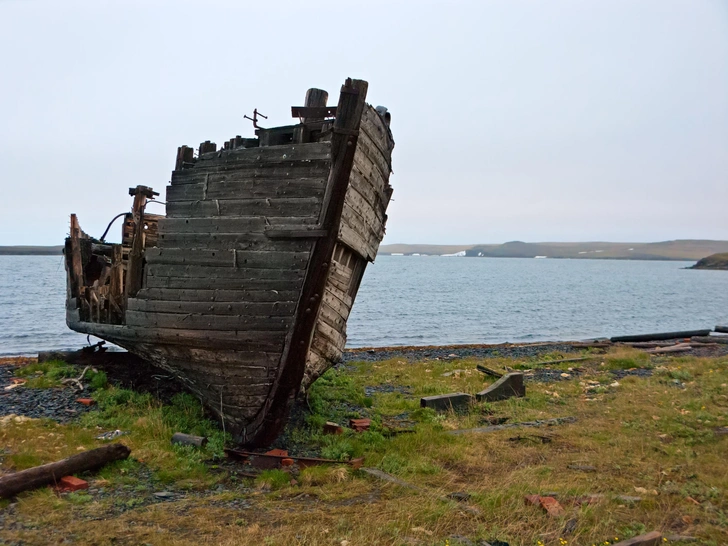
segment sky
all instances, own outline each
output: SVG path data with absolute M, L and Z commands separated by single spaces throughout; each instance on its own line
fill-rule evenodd
M 177 147 L 212 140 L 220 144 L 236 135 L 253 137 L 253 127 L 242 117 L 256 109 L 269 116 L 268 126 L 291 124 L 290 105 L 301 105 L 308 87 L 326 88 L 334 105 L 341 85 L 348 76 L 369 81 L 368 102 L 390 108 L 395 145 L 391 183 L 395 189 L 384 243 L 472 244 L 512 241 L 653 241 L 696 238 L 728 240 L 728 3 L 723 0 L 515 0 L 346 2 L 146 1 L 0 0 L 0 185 L 0 245 L 60 245 L 68 231 L 68 214 L 77 213 L 84 231 L 99 238 L 111 217 L 132 207 L 127 188 L 143 183 L 163 193 L 174 165 Z

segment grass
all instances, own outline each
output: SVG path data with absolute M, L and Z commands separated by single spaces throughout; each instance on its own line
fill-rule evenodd
M 474 370 L 477 363 L 502 371 L 519 368 L 538 374 L 534 362 L 581 356 L 561 353 L 530 360 L 505 359 L 360 363 L 327 372 L 307 393 L 306 411 L 289 427 L 277 448 L 341 460 L 364 455 L 368 467 L 377 467 L 417 487 L 412 489 L 380 481 L 344 466 L 309 467 L 293 477 L 279 470 L 266 471 L 255 480 L 239 479 L 232 468 L 219 463 L 224 438 L 215 424 L 205 419 L 199 404 L 192 396 L 180 395 L 166 406 L 149 396 L 112 387 L 95 391 L 98 411 L 85 414 L 79 423 L 64 426 L 38 420 L 0 425 L 0 445 L 6 446 L 1 468 L 19 468 L 56 459 L 96 445 L 99 430 L 122 429 L 131 433 L 119 439 L 131 447 L 133 459 L 111 465 L 88 477 L 92 485 L 116 492 L 106 499 L 90 493 L 58 496 L 46 489 L 21 494 L 11 516 L 23 525 L 0 531 L 0 540 L 43 544 L 66 537 L 88 544 L 343 544 L 457 544 L 456 535 L 475 540 L 503 540 L 512 545 L 606 544 L 658 528 L 666 534 L 696 535 L 704 545 L 723 545 L 728 531 L 728 470 L 725 460 L 728 438 L 714 434 L 713 428 L 728 425 L 728 358 L 660 357 L 625 348 L 585 361 L 541 365 L 569 376 L 552 383 L 527 382 L 527 398 L 475 405 L 466 414 L 439 413 L 419 408 L 420 396 L 458 391 L 475 393 L 493 380 Z M 538 429 L 508 429 L 486 434 L 448 435 L 449 430 L 482 426 L 497 418 L 514 422 L 576 415 L 577 423 Z M 525 494 L 555 492 L 567 515 L 554 519 L 522 501 Z M 372 429 L 364 433 L 322 434 L 327 420 L 345 425 L 351 417 L 371 417 Z M 207 450 L 173 448 L 168 441 L 174 431 L 210 436 Z M 186 497 L 168 502 L 151 502 L 152 493 L 158 489 L 187 490 Z M 629 376 L 616 380 L 613 371 L 650 368 L 652 376 Z M 588 494 L 603 495 L 594 505 L 578 504 L 575 499 Z M 444 497 L 454 491 L 471 495 L 465 504 Z M 596 473 L 569 469 L 570 465 L 594 466 Z M 641 496 L 641 502 L 626 503 L 619 495 Z M 244 499 L 248 509 L 230 504 Z M 565 531 L 569 520 L 575 520 L 571 533 Z

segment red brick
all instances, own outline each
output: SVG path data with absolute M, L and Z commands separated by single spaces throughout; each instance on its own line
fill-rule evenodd
M 88 489 L 89 485 L 85 480 L 80 479 L 73 476 L 65 476 L 60 479 L 58 483 L 60 489 L 67 491 L 75 491 L 84 489 Z
M 552 497 L 540 497 L 540 503 L 542 508 L 547 512 L 549 516 L 556 517 L 563 515 L 565 512 L 564 508 L 560 505 L 556 499 Z
M 271 455 L 275 456 L 286 457 L 288 456 L 288 452 L 287 450 L 277 449 L 273 449 L 265 453 L 265 455 Z
M 356 432 L 361 432 L 365 431 L 369 429 L 371 424 L 371 420 L 367 418 L 363 418 L 361 419 L 350 419 L 349 423 L 349 427 Z
M 526 505 L 540 506 L 540 496 L 537 494 L 533 494 L 531 495 L 526 495 L 524 498 Z
M 84 405 L 89 406 L 93 405 L 95 402 L 93 399 L 89 398 L 80 398 L 75 401 Z
M 280 462 L 281 466 L 284 467 L 292 466 L 294 464 L 294 460 L 290 458 L 282 458 Z
M 326 422 L 322 431 L 326 434 L 333 434 L 337 435 L 343 433 L 343 428 L 336 423 L 332 422 Z

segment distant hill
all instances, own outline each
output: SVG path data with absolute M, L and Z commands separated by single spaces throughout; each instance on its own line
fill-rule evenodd
M 452 254 L 463 251 L 470 257 L 517 257 L 530 258 L 541 256 L 549 258 L 588 259 L 674 260 L 691 261 L 712 254 L 728 252 L 728 241 L 696 240 L 676 240 L 654 243 L 623 243 L 601 242 L 560 243 L 556 242 L 530 243 L 515 241 L 502 244 L 454 245 L 410 245 L 404 244 L 382 245 L 379 251 L 381 255 L 402 253 L 406 255 L 417 254 L 437 255 Z
M 63 251 L 63 245 L 57 245 L 55 246 L 0 246 L 0 255 L 60 255 Z
M 728 270 L 728 253 L 718 253 L 701 259 L 693 266 L 689 269 L 698 269 L 721 270 Z

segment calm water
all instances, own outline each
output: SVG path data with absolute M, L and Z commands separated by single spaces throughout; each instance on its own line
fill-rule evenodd
M 693 262 L 664 262 L 416 257 L 381 256 L 367 271 L 348 326 L 349 346 L 364 346 L 485 343 L 511 341 L 568 340 L 656 331 L 705 328 L 728 323 L 728 272 L 683 270 Z M 40 350 L 77 348 L 86 343 L 86 337 L 71 331 L 64 324 L 65 273 L 61 256 L 0 256 L 0 355 L 31 354 Z

